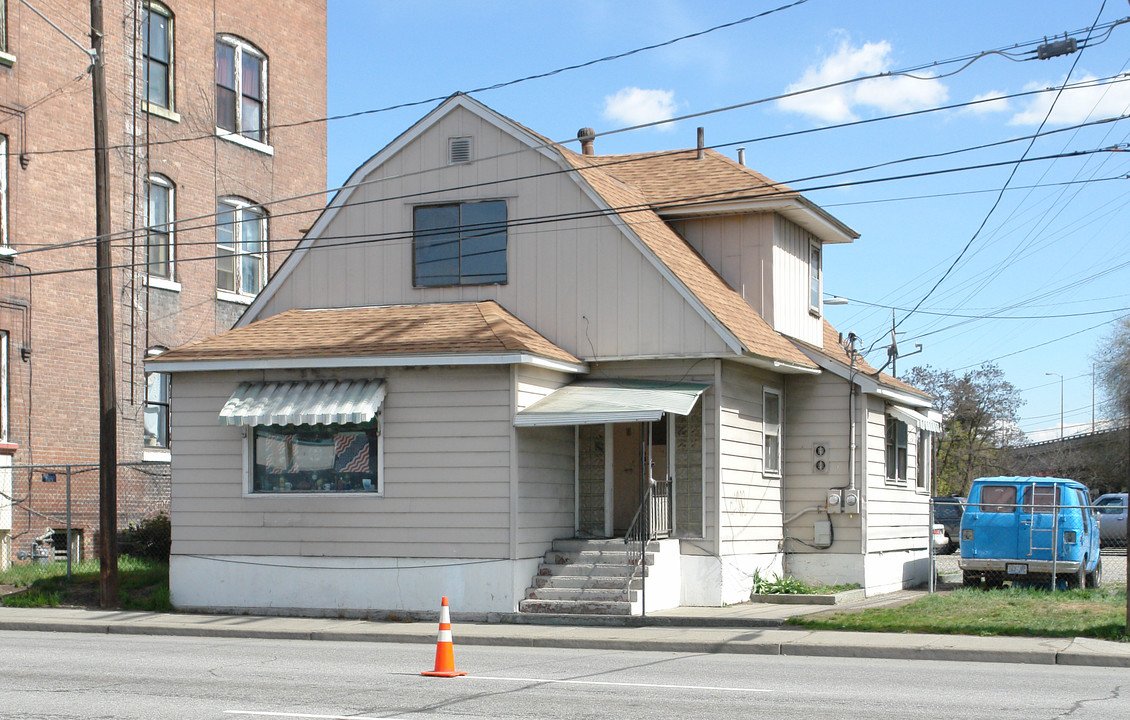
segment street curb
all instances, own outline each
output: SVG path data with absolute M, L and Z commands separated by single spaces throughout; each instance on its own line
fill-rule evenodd
M 1076 649 L 1015 650 L 942 647 L 935 645 L 915 646 L 904 644 L 876 645 L 848 641 L 832 644 L 826 643 L 831 634 L 821 634 L 816 642 L 811 631 L 798 631 L 798 639 L 784 642 L 744 639 L 736 642 L 686 639 L 509 636 L 505 633 L 460 635 L 456 630 L 456 644 L 464 646 L 496 646 L 628 651 L 674 652 L 708 654 L 732 654 L 972 662 L 992 662 L 1099 667 L 1130 667 L 1130 655 L 1112 655 Z M 412 633 L 371 631 L 357 632 L 330 630 L 281 630 L 203 626 L 184 627 L 161 624 L 124 624 L 101 622 L 57 622 L 2 620 L 0 631 L 67 632 L 94 634 L 286 640 L 428 644 L 434 643 L 434 633 L 421 631 Z M 506 627 L 500 623 L 482 627 Z

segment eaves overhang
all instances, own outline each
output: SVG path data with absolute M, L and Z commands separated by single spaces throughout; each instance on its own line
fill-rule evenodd
M 873 375 L 858 368 L 853 368 L 829 357 L 816 350 L 800 345 L 798 349 L 821 368 L 858 386 L 863 393 L 880 397 L 909 407 L 930 409 L 933 405 L 930 396 L 916 394 L 891 388 L 878 381 Z
M 850 243 L 859 238 L 860 234 L 815 204 L 803 197 L 770 197 L 772 198 L 691 203 L 687 204 L 655 207 L 654 211 L 664 219 L 708 215 L 727 215 L 776 212 L 814 235 L 824 243 L 833 244 Z
M 530 353 L 513 353 L 452 354 L 448 353 L 401 355 L 390 355 L 264 358 L 238 358 L 161 361 L 157 359 L 145 362 L 146 371 L 169 373 L 235 371 L 393 367 L 504 365 L 528 365 L 566 373 L 583 374 L 588 373 L 588 364 L 567 362 Z

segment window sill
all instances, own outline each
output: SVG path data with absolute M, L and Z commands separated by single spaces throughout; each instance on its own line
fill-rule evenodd
M 178 123 L 182 120 L 180 114 L 172 110 L 143 101 L 141 104 L 142 110 L 150 114 Z
M 143 462 L 171 462 L 171 451 L 166 448 L 159 448 L 147 449 L 149 448 L 143 450 L 142 459 Z
M 217 127 L 215 130 L 217 136 L 223 139 L 233 143 L 268 155 L 273 156 L 273 147 L 267 144 L 247 138 L 239 134 Z
M 157 276 L 145 276 L 145 284 L 150 287 L 176 292 L 179 292 L 183 289 L 181 283 Z
M 249 295 L 222 290 L 217 289 L 216 294 L 217 300 L 250 306 L 255 300 L 255 295 Z
M 245 499 L 274 498 L 321 499 L 347 498 L 351 500 L 359 498 L 368 498 L 383 499 L 383 489 L 378 491 L 334 492 L 297 492 L 293 491 L 279 492 L 270 492 L 264 491 L 243 493 Z
M 13 67 L 16 61 L 16 56 L 6 52 L 0 51 L 0 65 L 7 67 Z

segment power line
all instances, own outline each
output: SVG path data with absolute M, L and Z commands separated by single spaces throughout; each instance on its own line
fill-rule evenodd
M 1000 192 L 979 226 L 951 264 L 931 288 L 916 304 L 914 308 L 897 323 L 892 327 L 892 332 L 910 317 L 930 297 L 952 272 L 979 236 L 1003 198 L 1005 191 L 1010 184 L 1020 166 L 1021 162 L 1025 161 L 1035 142 L 1035 135 L 1013 168 L 1000 191 Z M 1045 116 L 1037 130 L 1037 137 L 1044 128 L 1063 92 L 1062 86 L 1057 92 L 1051 103 Z M 1105 8 L 1106 0 L 1103 0 L 1100 10 L 1088 32 L 1086 41 L 1090 39 Z M 1077 53 L 1066 77 L 1068 82 L 1082 55 Z M 874 349 L 874 342 L 868 350 Z

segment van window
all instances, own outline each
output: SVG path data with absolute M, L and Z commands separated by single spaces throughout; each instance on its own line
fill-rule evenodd
M 1049 513 L 1058 502 L 1059 498 L 1059 486 L 1041 485 L 1029 485 L 1024 488 L 1023 499 L 1023 512 L 1029 514 L 1034 512 L 1041 513 Z
M 1016 500 L 1016 486 L 1007 486 L 985 485 L 981 487 L 981 503 L 980 508 L 981 512 L 1004 513 L 1011 513 L 1015 510 Z

